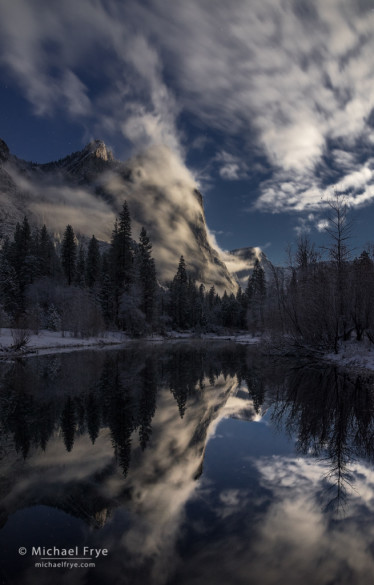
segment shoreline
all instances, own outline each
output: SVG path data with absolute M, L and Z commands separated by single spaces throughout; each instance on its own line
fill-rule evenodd
M 106 332 L 101 335 L 84 338 L 75 337 L 71 332 L 55 332 L 47 330 L 40 330 L 39 333 L 27 334 L 27 341 L 24 346 L 18 349 L 14 348 L 15 342 L 10 328 L 2 328 L 0 331 L 0 360 L 27 357 L 88 349 L 107 349 L 114 348 L 134 342 L 153 343 L 197 340 L 202 341 L 233 341 L 237 343 L 248 344 L 256 344 L 261 341 L 261 337 L 253 337 L 249 334 L 228 335 L 204 334 L 198 337 L 191 333 L 170 332 L 167 336 L 155 335 L 142 338 L 131 338 L 123 332 Z
M 105 332 L 100 335 L 83 338 L 74 337 L 72 332 L 41 330 L 37 333 L 27 333 L 27 342 L 21 349 L 12 348 L 15 342 L 10 328 L 1 328 L 0 333 L 0 361 L 25 357 L 31 357 L 75 351 L 81 351 L 87 349 L 113 349 L 133 343 L 169 343 L 185 341 L 225 341 L 248 345 L 257 345 L 265 341 L 271 345 L 271 341 L 264 336 L 254 336 L 248 333 L 223 334 L 207 333 L 198 336 L 191 332 L 183 332 L 171 331 L 165 336 L 158 334 L 147 336 L 143 338 L 132 338 L 120 331 L 111 331 Z M 374 348 L 364 342 L 359 342 L 352 340 L 344 344 L 338 355 L 331 352 L 318 352 L 318 360 L 352 371 L 374 374 Z M 294 357 L 297 357 L 297 348 L 293 348 Z M 279 358 L 283 353 L 284 348 L 280 353 L 276 352 Z M 304 353 L 300 351 L 300 358 Z

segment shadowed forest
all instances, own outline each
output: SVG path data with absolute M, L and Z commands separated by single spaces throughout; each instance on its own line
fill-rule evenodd
M 60 242 L 53 239 L 46 226 L 31 230 L 27 217 L 16 227 L 13 238 L 5 240 L 0 253 L 0 325 L 29 329 L 36 333 L 40 328 L 56 331 L 69 331 L 75 336 L 92 336 L 109 329 L 123 330 L 133 337 L 141 337 L 155 332 L 165 334 L 170 330 L 191 331 L 198 336 L 206 331 L 221 334 L 247 330 L 253 335 L 268 333 L 280 337 L 288 336 L 298 343 L 338 351 L 340 343 L 354 335 L 359 342 L 365 338 L 374 341 L 374 312 L 371 300 L 374 294 L 374 263 L 370 252 L 365 250 L 353 260 L 350 244 L 352 226 L 349 220 L 347 204 L 342 196 L 337 195 L 329 201 L 329 218 L 326 229 L 329 243 L 322 252 L 305 236 L 299 238 L 296 250 L 289 253 L 288 267 L 271 267 L 266 275 L 262 265 L 256 260 L 245 290 L 238 286 L 237 293 L 219 295 L 213 286 L 207 291 L 203 283 L 197 283 L 188 270 L 188 259 L 181 256 L 173 281 L 160 284 L 157 275 L 157 267 L 152 255 L 152 243 L 145 229 L 141 230 L 138 242 L 132 238 L 130 211 L 126 201 L 114 226 L 110 245 L 99 242 L 93 234 L 92 239 L 77 238 L 71 225 L 67 226 Z

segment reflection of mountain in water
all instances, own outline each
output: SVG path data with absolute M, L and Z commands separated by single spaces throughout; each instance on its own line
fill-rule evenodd
M 203 344 L 192 345 L 176 344 L 166 350 L 156 346 L 146 351 L 136 344 L 122 352 L 67 354 L 5 365 L 1 373 L 0 417 L 3 466 L 12 460 L 17 472 L 2 476 L 0 487 L 11 512 L 16 505 L 9 494 L 19 473 L 31 482 L 23 498 L 23 506 L 45 503 L 84 519 L 93 526 L 102 526 L 112 505 L 112 495 L 102 487 L 120 472 L 125 478 L 131 473 L 122 495 L 126 499 L 132 498 L 131 477 L 138 474 L 147 461 L 147 482 L 163 479 L 181 463 L 182 477 L 198 478 L 202 472 L 204 452 L 208 435 L 214 430 L 213 422 L 225 416 L 255 420 L 271 405 L 272 419 L 296 437 L 300 452 L 322 457 L 329 462 L 328 483 L 336 486 L 336 500 L 341 499 L 350 480 L 349 462 L 360 456 L 373 459 L 374 399 L 369 382 L 360 376 L 351 377 L 332 368 L 288 368 L 272 365 L 265 368 L 242 346 L 223 344 L 210 348 Z M 53 452 L 54 462 L 83 469 L 87 466 L 86 472 L 65 479 L 61 487 L 51 473 L 50 489 L 39 490 L 39 482 L 30 481 L 34 468 L 27 463 L 48 461 Z M 145 453 L 150 444 L 151 453 Z M 14 452 L 18 454 L 14 464 Z
M 4 453 L 3 466 L 8 467 L 10 475 L 0 483 L 3 500 L 3 518 L 15 511 L 20 504 L 24 507 L 42 504 L 58 508 L 84 520 L 93 526 L 102 527 L 112 506 L 135 497 L 134 478 L 145 473 L 145 483 L 170 481 L 170 472 L 175 477 L 180 473 L 180 486 L 201 474 L 205 444 L 213 421 L 219 417 L 228 399 L 237 387 L 241 372 L 245 372 L 246 350 L 232 345 L 219 346 L 213 351 L 203 346 L 176 345 L 166 351 L 157 346 L 144 353 L 144 347 L 135 345 L 123 352 L 66 354 L 9 365 L 2 371 L 0 404 L 1 438 Z M 11 491 L 22 475 L 24 486 L 22 496 L 13 497 Z M 112 490 L 107 487 L 116 482 L 120 490 L 119 500 L 114 505 Z M 245 401 L 247 417 L 252 415 L 251 402 Z M 44 476 L 41 486 L 40 473 Z
M 335 499 L 344 497 L 351 461 L 359 457 L 373 459 L 374 401 L 371 381 L 359 376 L 350 376 L 335 369 L 272 362 L 260 356 L 255 349 L 225 343 L 192 345 L 183 343 L 148 347 L 135 343 L 122 351 L 72 353 L 4 365 L 0 372 L 0 454 L 3 473 L 0 477 L 1 521 L 4 531 L 11 530 L 15 516 L 34 510 L 37 518 L 43 506 L 47 508 L 53 522 L 57 514 L 64 513 L 80 525 L 85 540 L 110 548 L 110 565 L 85 573 L 77 583 L 116 582 L 126 566 L 126 583 L 167 583 L 179 561 L 178 548 L 189 503 L 193 502 L 199 489 L 200 496 L 209 492 L 209 458 L 206 447 L 211 437 L 219 437 L 218 422 L 228 417 L 242 420 L 223 422 L 244 425 L 244 420 L 261 420 L 262 415 L 297 439 L 297 451 L 324 459 L 330 468 L 325 483 L 336 487 Z M 246 506 L 250 506 L 249 495 L 256 485 L 243 486 L 239 484 L 218 494 L 229 507 L 240 506 L 240 494 L 247 494 Z M 255 479 L 266 483 L 265 471 L 274 470 L 274 459 L 260 460 Z M 292 460 L 277 458 L 280 476 L 300 472 Z M 203 529 L 200 517 L 193 518 L 193 535 L 197 538 Z M 213 462 L 226 480 L 223 456 Z M 49 545 L 50 534 L 41 532 L 40 541 Z M 263 513 L 265 504 L 260 499 L 259 509 Z M 209 511 L 219 516 L 221 509 Z M 245 452 L 246 444 L 236 446 Z

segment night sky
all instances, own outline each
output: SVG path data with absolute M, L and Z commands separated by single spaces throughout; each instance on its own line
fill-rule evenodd
M 222 250 L 260 245 L 273 262 L 286 261 L 285 247 L 305 233 L 320 246 L 325 242 L 326 199 L 335 191 L 345 194 L 352 209 L 354 256 L 374 238 L 374 24 L 374 0 L 194 0 L 155 0 L 135 1 L 65 0 L 56 3 L 45 0 L 4 0 L 0 5 L 0 136 L 17 157 L 38 162 L 53 161 L 81 148 L 92 139 L 103 139 L 121 161 L 153 145 L 164 144 L 188 167 L 203 194 L 208 225 Z

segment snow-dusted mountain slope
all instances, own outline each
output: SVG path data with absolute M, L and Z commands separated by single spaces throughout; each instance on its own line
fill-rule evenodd
M 151 237 L 160 280 L 167 281 L 174 277 L 181 254 L 185 257 L 187 267 L 199 281 L 208 286 L 214 285 L 218 292 L 235 292 L 237 288 L 236 280 L 229 272 L 217 251 L 209 244 L 202 197 L 193 178 L 177 156 L 166 147 L 153 147 L 126 162 L 117 161 L 102 141 L 97 140 L 90 143 L 82 150 L 57 161 L 41 165 L 24 161 L 11 154 L 6 144 L 0 139 L 0 232 L 2 236 L 12 233 L 16 224 L 26 213 L 33 224 L 40 225 L 44 224 L 57 234 L 61 234 L 68 223 L 72 225 L 76 233 L 88 236 L 94 235 L 101 240 L 109 242 L 115 217 L 121 209 L 123 201 L 127 200 L 132 218 L 133 236 L 136 240 L 143 225 Z
M 258 259 L 263 269 L 264 269 L 267 280 L 272 275 L 271 263 L 264 252 L 258 247 L 246 247 L 244 248 L 236 249 L 229 252 L 234 261 L 226 261 L 227 264 L 232 273 L 236 278 L 242 288 L 245 289 L 248 283 L 248 279 L 253 269 L 256 259 Z

